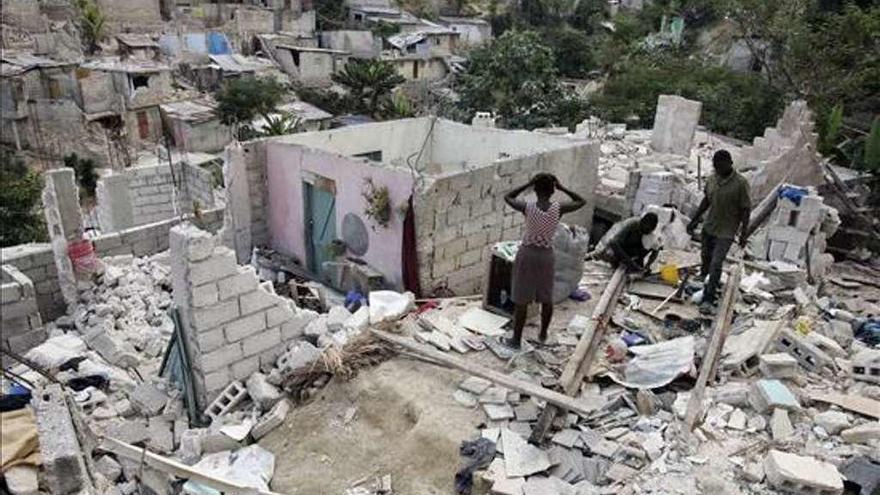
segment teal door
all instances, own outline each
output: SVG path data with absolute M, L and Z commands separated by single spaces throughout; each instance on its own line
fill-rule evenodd
M 323 262 L 333 259 L 330 244 L 336 237 L 335 184 L 329 179 L 318 179 L 313 182 L 303 182 L 306 239 L 307 265 L 310 271 L 323 278 Z

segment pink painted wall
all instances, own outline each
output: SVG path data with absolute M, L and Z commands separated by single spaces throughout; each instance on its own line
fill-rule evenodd
M 398 211 L 398 207 L 407 201 L 413 188 L 413 179 L 408 171 L 376 166 L 360 160 L 301 146 L 270 142 L 267 149 L 268 221 L 272 248 L 286 254 L 295 256 L 304 262 L 306 257 L 302 188 L 303 172 L 310 172 L 334 181 L 336 186 L 336 236 L 342 236 L 342 220 L 347 213 L 354 213 L 361 217 L 367 226 L 369 234 L 369 249 L 362 259 L 385 276 L 390 284 L 399 288 L 402 284 L 402 262 L 403 218 Z M 391 221 L 387 227 L 378 226 L 364 214 L 366 203 L 362 195 L 366 178 L 371 178 L 376 186 L 386 186 L 389 190 L 393 211 Z

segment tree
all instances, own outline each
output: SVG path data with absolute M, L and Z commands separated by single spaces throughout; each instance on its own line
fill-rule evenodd
M 93 53 L 99 49 L 98 43 L 103 39 L 104 35 L 105 18 L 97 5 L 93 0 L 78 0 L 77 5 L 79 12 L 79 25 L 86 48 L 88 53 Z
M 347 26 L 348 16 L 347 9 L 345 5 L 345 0 L 321 0 L 315 2 L 316 22 L 318 30 L 331 30 L 343 28 Z
M 0 154 L 0 182 L 3 186 L 0 191 L 0 247 L 6 247 L 31 242 L 42 242 L 47 240 L 47 236 L 44 219 L 40 209 L 42 186 L 42 179 L 39 173 L 28 169 L 21 158 L 6 149 L 1 149 Z
M 216 95 L 217 105 L 217 114 L 223 124 L 231 126 L 239 139 L 243 139 L 242 125 L 248 123 L 259 115 L 268 121 L 268 116 L 273 113 L 280 102 L 286 90 L 278 81 L 270 77 L 254 77 L 250 76 L 232 79 L 226 82 Z
M 494 111 L 504 127 L 529 129 L 556 124 L 572 127 L 576 113 L 583 113 L 583 104 L 564 91 L 559 82 L 555 58 L 551 49 L 543 43 L 537 32 L 510 30 L 488 44 L 477 48 L 471 52 L 468 70 L 461 77 L 457 89 L 460 95 L 460 106 L 472 116 L 477 111 Z M 559 118 L 560 104 L 569 109 L 565 120 Z M 570 112 L 574 107 L 580 107 L 581 112 Z
M 353 59 L 347 63 L 344 69 L 332 76 L 333 81 L 346 87 L 355 100 L 365 105 L 365 110 L 372 115 L 377 115 L 379 108 L 380 99 L 390 93 L 395 87 L 404 82 L 405 78 L 398 74 L 393 64 L 384 60 L 366 59 Z
M 864 151 L 864 157 L 863 164 L 864 169 L 874 173 L 880 173 L 880 115 L 874 119 L 869 135 L 867 136 Z
M 416 116 L 416 110 L 412 102 L 403 93 L 399 92 L 393 95 L 389 98 L 385 99 L 380 106 L 380 115 L 385 119 L 397 119 L 410 118 Z
M 589 37 L 582 31 L 566 27 L 548 28 L 543 31 L 543 39 L 553 51 L 555 57 L 557 70 L 561 76 L 573 78 L 585 78 L 590 71 L 596 68 Z
M 262 137 L 275 136 L 279 136 L 296 133 L 301 130 L 302 121 L 296 116 L 290 113 L 285 112 L 278 115 L 271 115 L 267 116 L 266 121 L 262 128 L 257 131 L 257 134 Z
M 74 170 L 76 179 L 80 188 L 81 199 L 87 201 L 95 198 L 98 176 L 95 170 L 96 168 L 95 162 L 91 159 L 81 159 L 75 152 L 64 157 L 64 166 Z

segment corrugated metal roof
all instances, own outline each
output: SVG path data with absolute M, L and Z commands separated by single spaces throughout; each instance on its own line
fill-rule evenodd
M 58 67 L 70 65 L 75 65 L 75 62 L 65 62 L 34 55 L 29 53 L 17 52 L 8 52 L 4 51 L 0 57 L 2 61 L 2 65 L 0 65 L 0 75 L 5 76 L 11 76 L 18 75 L 38 67 Z
M 265 69 L 274 67 L 274 63 L 269 60 L 258 57 L 250 57 L 237 54 L 219 54 L 217 55 L 209 55 L 210 59 L 222 69 L 227 72 L 254 72 Z
M 213 102 L 202 100 L 187 100 L 160 104 L 161 111 L 174 118 L 191 122 L 204 122 L 216 118 L 215 110 L 216 106 Z
M 166 71 L 170 71 L 171 67 L 162 63 L 150 60 L 134 60 L 132 59 L 122 60 L 118 57 L 104 57 L 106 58 L 97 59 L 86 62 L 81 65 L 82 68 L 94 70 L 113 72 L 144 73 Z

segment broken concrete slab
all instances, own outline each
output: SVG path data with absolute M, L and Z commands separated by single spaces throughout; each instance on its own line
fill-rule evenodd
M 298 341 L 290 346 L 289 350 L 278 358 L 276 364 L 282 377 L 286 376 L 292 372 L 298 369 L 308 365 L 320 357 L 321 351 L 315 347 L 312 343 L 305 341 Z
M 128 397 L 133 407 L 142 415 L 146 417 L 156 416 L 162 411 L 165 406 L 169 396 L 161 389 L 152 383 L 144 382 L 136 387 Z
M 653 129 L 651 133 L 651 147 L 657 152 L 688 156 L 690 152 L 695 131 L 701 114 L 702 102 L 688 99 L 675 95 L 660 95 L 658 99 Z
M 481 394 L 492 385 L 491 382 L 482 378 L 471 376 L 459 384 L 459 388 L 463 390 L 477 395 Z
M 43 463 L 44 474 L 51 493 L 65 494 L 88 490 L 90 486 L 86 469 L 82 456 L 82 450 L 79 444 L 73 422 L 60 385 L 54 384 L 48 386 L 39 394 L 35 395 L 32 402 L 35 412 L 38 433 L 40 440 L 40 451 Z
M 814 423 L 824 429 L 828 433 L 832 435 L 836 435 L 851 425 L 850 419 L 848 415 L 842 412 L 829 410 L 815 415 L 813 419 Z
M 867 444 L 872 441 L 880 441 L 880 422 L 876 421 L 872 421 L 852 428 L 846 429 L 840 432 L 840 436 L 845 442 L 852 443 Z
M 771 486 L 788 493 L 827 495 L 837 495 L 843 492 L 843 480 L 836 467 L 832 464 L 818 460 L 812 457 L 801 456 L 780 451 L 775 449 L 770 451 L 765 459 L 764 468 L 768 482 Z
M 111 437 L 133 445 L 144 446 L 150 437 L 150 433 L 148 428 L 146 419 L 136 418 L 130 419 L 118 419 L 110 422 L 105 429 L 105 436 Z
M 286 417 L 291 407 L 290 403 L 287 399 L 283 399 L 275 404 L 272 409 L 261 417 L 254 426 L 251 431 L 251 435 L 258 440 L 274 429 L 281 425 Z
M 550 469 L 550 461 L 547 453 L 539 448 L 532 445 L 515 433 L 507 429 L 501 429 L 501 441 L 504 446 L 505 468 L 507 475 L 512 477 L 527 476 Z
M 794 434 L 794 429 L 790 420 L 789 415 L 787 410 L 781 408 L 777 408 L 773 410 L 770 423 L 771 436 L 775 442 L 785 442 L 792 438 Z
M 96 459 L 94 463 L 96 470 L 108 480 L 115 483 L 122 476 L 122 467 L 112 456 L 104 455 Z
M 735 430 L 744 430 L 747 422 L 747 418 L 745 412 L 738 408 L 733 410 L 727 420 L 727 428 Z
M 510 320 L 508 318 L 491 313 L 478 307 L 471 307 L 459 317 L 458 324 L 467 329 L 487 337 L 500 336 L 506 332 L 502 329 Z
M 762 379 L 754 383 L 751 388 L 749 396 L 750 403 L 756 411 L 762 413 L 770 409 L 776 408 L 780 408 L 788 410 L 796 410 L 800 409 L 800 405 L 797 399 L 783 383 L 777 380 Z
M 560 431 L 553 435 L 551 441 L 556 444 L 568 448 L 573 448 L 577 444 L 582 443 L 580 431 L 569 428 Z
M 523 495 L 576 495 L 574 488 L 571 484 L 557 477 L 532 476 L 528 478 L 527 482 L 523 487 Z
M 496 386 L 491 386 L 482 393 L 479 397 L 479 403 L 500 404 L 505 404 L 507 401 L 509 391 L 506 387 Z
M 160 417 L 153 417 L 149 419 L 148 427 L 149 437 L 147 441 L 147 447 L 161 454 L 170 454 L 174 449 L 174 435 L 172 430 L 173 426 L 173 422 Z
M 453 392 L 453 399 L 458 403 L 464 407 L 470 408 L 475 407 L 478 403 L 477 397 L 470 393 L 460 389 L 458 389 Z
M 482 406 L 487 415 L 490 420 L 495 421 L 513 419 L 514 417 L 514 413 L 512 407 L 508 404 L 500 404 L 484 403 Z
M 514 411 L 517 421 L 522 421 L 526 422 L 538 420 L 539 409 L 535 403 L 531 401 L 528 401 L 516 407 L 515 406 Z

